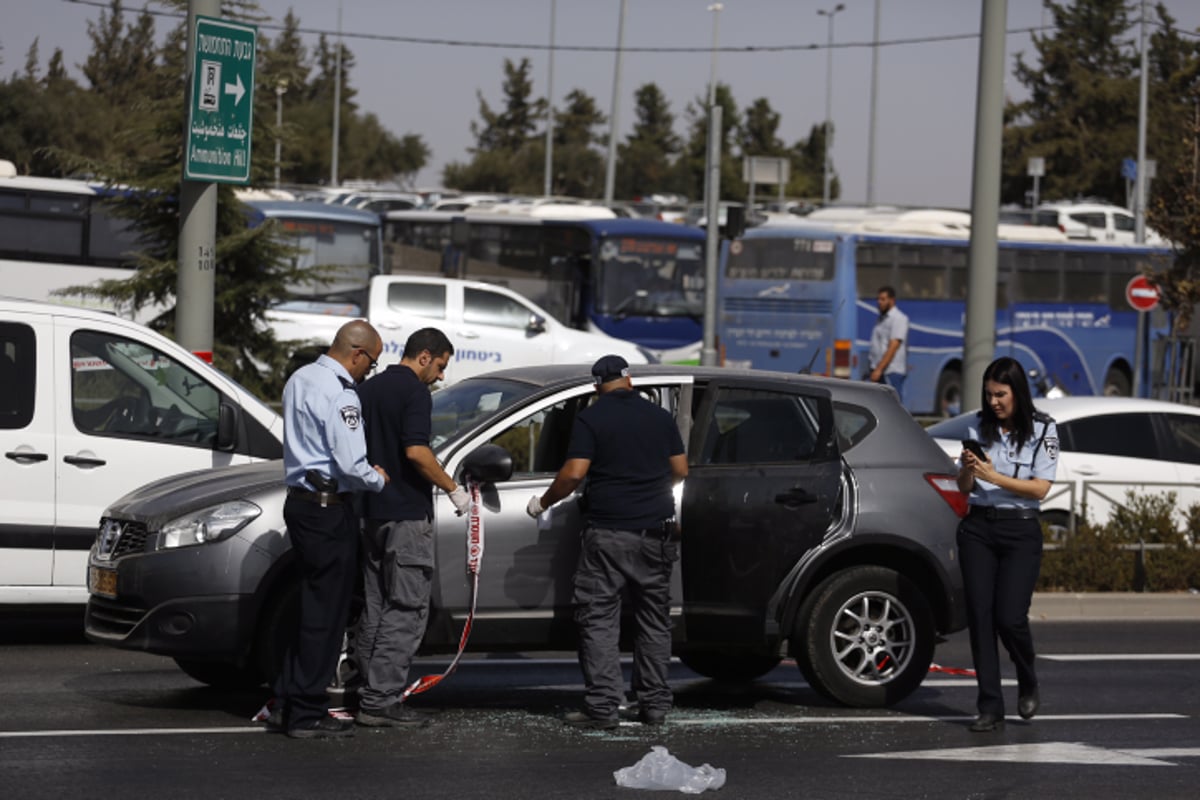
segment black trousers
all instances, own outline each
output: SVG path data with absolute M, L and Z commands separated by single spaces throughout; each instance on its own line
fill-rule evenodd
M 327 689 L 333 678 L 342 644 L 357 571 L 358 522 L 351 503 L 342 503 L 325 507 L 304 498 L 288 497 L 284 507 L 284 517 L 292 547 L 298 557 L 300 572 L 300 601 L 298 626 L 274 687 L 276 698 L 281 701 L 288 727 L 304 726 L 325 717 L 328 706 Z
M 971 647 L 978 684 L 977 708 L 980 713 L 1005 714 L 1002 691 L 997 638 L 1005 647 L 1016 669 L 1019 691 L 1023 694 L 1037 687 L 1034 647 L 1028 620 L 1028 612 L 1040 570 L 1043 542 L 1041 527 L 1036 519 L 1014 519 L 992 520 L 972 515 L 959 524 L 957 539 L 960 563 L 964 579 Z
M 636 626 L 632 686 L 643 709 L 667 711 L 672 707 L 673 697 L 667 681 L 672 642 L 670 615 L 670 579 L 673 567 L 679 556 L 678 544 L 653 535 L 587 526 L 584 530 L 581 551 L 574 579 L 575 618 L 579 635 L 579 658 L 585 682 L 584 706 L 591 717 L 615 718 L 624 695 L 619 649 L 622 592 L 627 588 L 631 591 Z

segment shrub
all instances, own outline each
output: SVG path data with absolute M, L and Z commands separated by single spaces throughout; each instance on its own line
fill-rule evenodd
M 1124 509 L 1118 507 L 1105 525 L 1098 525 L 1087 519 L 1085 509 L 1074 533 L 1057 542 L 1048 530 L 1043 530 L 1047 544 L 1058 548 L 1045 550 L 1038 586 L 1039 591 L 1083 592 L 1088 591 L 1182 591 L 1200 587 L 1200 550 L 1195 546 L 1200 540 L 1200 505 L 1191 505 L 1183 514 L 1184 528 L 1177 528 L 1176 493 L 1137 495 L 1129 492 Z M 1122 548 L 1142 544 L 1165 545 L 1164 549 L 1140 550 Z

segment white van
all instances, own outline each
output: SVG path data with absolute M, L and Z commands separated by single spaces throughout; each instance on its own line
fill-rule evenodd
M 1097 203 L 1054 202 L 1039 205 L 1035 211 L 1052 211 L 1058 215 L 1058 229 L 1071 239 L 1096 241 L 1107 244 L 1136 244 L 1136 220 L 1131 212 L 1119 206 Z M 1145 233 L 1145 245 L 1162 245 L 1166 242 L 1157 232 L 1147 227 Z
M 87 600 L 87 553 L 97 538 L 99 520 L 107 505 L 138 486 L 179 473 L 282 456 L 282 420 L 240 385 L 170 340 L 134 322 L 100 312 L 60 305 L 0 298 L 0 452 L 5 456 L 0 462 L 0 604 L 83 603 Z

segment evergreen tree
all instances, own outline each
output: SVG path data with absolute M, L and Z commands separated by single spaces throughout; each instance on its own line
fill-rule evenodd
M 720 200 L 743 200 L 746 196 L 746 186 L 742 179 L 740 154 L 734 154 L 732 145 L 737 139 L 741 126 L 741 119 L 729 85 L 718 82 L 715 92 L 715 103 L 722 108 L 722 117 L 720 143 L 721 162 L 720 169 Z M 686 107 L 685 115 L 688 121 L 689 136 L 682 156 L 675 165 L 675 173 L 688 187 L 685 195 L 698 198 L 703 196 L 705 181 L 705 168 L 708 145 L 708 119 L 706 98 L 697 98 Z
M 823 186 L 824 173 L 823 168 L 825 152 L 825 124 L 821 123 L 811 126 L 809 137 L 795 142 L 787 153 L 790 160 L 790 178 L 786 193 L 791 197 L 818 199 L 823 200 L 824 195 Z M 830 194 L 832 200 L 840 196 L 840 182 L 835 172 L 831 183 Z
M 1052 199 L 1090 196 L 1125 205 L 1125 185 L 1121 173 L 1122 160 L 1136 152 L 1137 100 L 1136 55 L 1128 38 L 1129 22 L 1125 0 L 1080 0 L 1070 5 L 1049 0 L 1045 3 L 1054 18 L 1053 34 L 1032 36 L 1039 63 L 1031 65 L 1020 52 L 1016 58 L 1015 78 L 1030 92 L 1027 101 L 1007 104 L 1004 143 L 1003 200 L 1021 203 L 1030 180 L 1025 175 L 1028 157 L 1044 157 L 1046 173 L 1041 183 L 1041 196 Z
M 635 94 L 635 124 L 625 143 L 618 145 L 615 181 L 615 191 L 618 197 L 634 198 L 659 192 L 676 192 L 671 169 L 673 160 L 678 157 L 682 147 L 681 139 L 673 132 L 674 117 L 660 88 L 654 83 L 648 83 L 638 88 Z
M 544 151 L 542 143 L 533 140 L 537 119 L 545 118 L 547 104 L 544 99 L 531 100 L 532 82 L 529 76 L 531 65 L 527 58 L 516 64 L 505 58 L 502 90 L 505 98 L 503 111 L 493 111 L 481 92 L 477 92 L 480 120 L 471 122 L 470 128 L 477 144 L 471 151 L 472 159 L 469 163 L 450 162 L 443 170 L 443 182 L 447 187 L 486 192 L 521 192 L 540 193 L 542 186 L 541 171 L 544 167 L 537 161 L 540 152 L 544 164 Z
M 596 130 L 607 122 L 607 117 L 599 111 L 593 97 L 576 88 L 568 94 L 563 110 L 555 113 L 554 144 L 553 193 L 588 198 L 596 197 L 602 192 L 605 170 L 605 158 L 594 146 L 606 142 L 606 136 L 597 135 Z M 544 136 L 537 140 L 544 143 Z M 544 165 L 544 150 L 541 159 Z

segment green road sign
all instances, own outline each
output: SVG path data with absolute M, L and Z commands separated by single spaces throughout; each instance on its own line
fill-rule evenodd
M 184 178 L 191 180 L 243 184 L 249 183 L 250 169 L 253 93 L 255 82 L 256 26 L 197 15 L 195 41 L 191 44 L 194 57 L 187 129 Z

